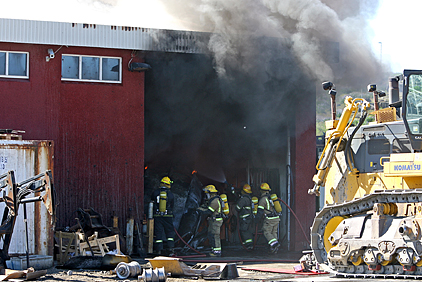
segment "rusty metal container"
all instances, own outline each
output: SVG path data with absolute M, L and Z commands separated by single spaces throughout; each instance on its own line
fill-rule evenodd
M 54 145 L 53 141 L 45 141 L 23 140 L 19 137 L 11 135 L 0 135 L 0 175 L 12 169 L 15 173 L 16 182 L 18 183 L 24 180 L 49 170 L 53 172 Z M 26 204 L 27 210 L 29 245 L 29 254 L 44 255 L 53 255 L 54 247 L 54 227 L 51 216 L 47 213 L 47 209 L 42 202 Z M 26 254 L 26 242 L 25 227 L 23 214 L 23 205 L 20 205 L 9 249 L 9 256 Z M 5 204 L 0 202 L 0 212 L 3 212 Z

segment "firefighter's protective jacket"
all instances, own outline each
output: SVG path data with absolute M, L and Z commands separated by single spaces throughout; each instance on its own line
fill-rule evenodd
M 221 198 L 217 195 L 215 195 L 206 202 L 205 205 L 204 205 L 197 209 L 216 220 L 216 218 L 223 220 L 222 219 L 222 208 L 223 202 Z
M 239 199 L 236 204 L 236 210 L 238 213 L 239 214 L 239 218 L 246 218 L 251 216 L 252 214 L 253 209 L 252 206 L 252 199 L 250 195 L 248 194 L 243 194 Z
M 262 195 L 259 201 L 258 205 L 258 209 L 257 218 L 259 219 L 263 216 L 264 216 L 269 219 L 275 218 L 279 218 L 279 216 L 275 209 L 273 204 L 271 202 L 270 195 L 271 194 L 267 193 L 263 195 Z

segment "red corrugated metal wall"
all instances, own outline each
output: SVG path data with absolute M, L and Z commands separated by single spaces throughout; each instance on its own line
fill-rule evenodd
M 46 62 L 47 49 L 57 50 L 60 46 L 0 43 L 0 50 L 29 52 L 29 80 L 0 78 L 0 89 L 2 100 L 0 104 L 0 128 L 8 128 L 25 130 L 24 139 L 39 140 L 55 140 L 54 178 L 58 199 L 57 226 L 66 226 L 74 223 L 76 209 L 92 207 L 102 214 L 104 223 L 111 227 L 113 215 L 118 216 L 120 229 L 124 230 L 126 220 L 129 215 L 142 217 L 143 211 L 144 137 L 144 73 L 128 71 L 127 64 L 131 57 L 131 50 L 120 50 L 63 46 L 54 59 Z M 75 82 L 61 82 L 61 57 L 62 53 L 88 55 L 122 57 L 122 84 Z
M 310 228 L 312 225 L 316 210 L 316 200 L 315 195 L 309 195 L 307 190 L 313 187 L 313 183 L 312 178 L 316 171 L 315 167 L 316 151 L 316 125 L 315 121 L 316 113 L 316 109 L 315 92 L 313 93 L 306 93 L 302 101 L 297 103 L 297 107 L 295 123 L 295 135 L 292 144 L 292 150 L 293 190 L 293 207 L 303 228 L 304 234 L 298 222 L 292 216 L 292 245 L 294 250 L 301 251 L 309 248 L 308 240 L 310 239 Z

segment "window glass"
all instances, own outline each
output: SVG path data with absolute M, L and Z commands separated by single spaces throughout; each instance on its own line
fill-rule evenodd
M 62 55 L 62 80 L 77 80 L 95 82 L 100 82 L 121 83 L 121 58 L 115 57 L 90 56 L 82 55 L 69 54 L 67 55 Z
M 0 52 L 0 75 L 5 75 L 6 73 L 6 53 L 4 52 Z
M 393 145 L 392 152 L 395 153 L 410 153 L 411 151 L 411 147 L 410 140 L 408 139 L 394 139 L 393 142 L 392 147 Z
M 409 127 L 412 134 L 416 134 L 421 135 L 422 133 L 422 75 L 415 74 L 409 76 L 409 87 L 407 96 L 406 107 L 406 116 Z
M 79 57 L 75 56 L 67 56 L 63 55 L 62 58 L 62 78 L 80 79 L 79 78 Z
M 99 80 L 99 58 L 97 57 L 82 57 L 82 79 L 95 80 Z
M 102 80 L 117 81 L 119 81 L 120 73 L 120 61 L 119 59 L 109 58 L 102 58 Z
M 9 70 L 8 75 L 15 76 L 27 76 L 27 54 L 23 53 L 9 53 Z
M 370 155 L 379 154 L 390 154 L 390 145 L 389 140 L 385 138 L 386 139 L 370 139 L 369 142 L 368 148 L 368 152 Z

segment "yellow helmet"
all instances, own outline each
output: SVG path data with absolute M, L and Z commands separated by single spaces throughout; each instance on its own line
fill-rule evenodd
M 164 177 L 161 179 L 161 183 L 166 184 L 170 186 L 172 182 L 169 177 L 165 176 L 167 177 Z
M 204 189 L 205 193 L 217 193 L 218 191 L 215 187 L 214 185 L 207 185 Z
M 245 184 L 243 187 L 243 190 L 244 192 L 249 194 L 252 193 L 252 190 L 250 185 L 249 184 Z
M 263 183 L 260 185 L 260 189 L 263 190 L 267 191 L 271 191 L 270 186 L 269 187 L 268 183 Z

